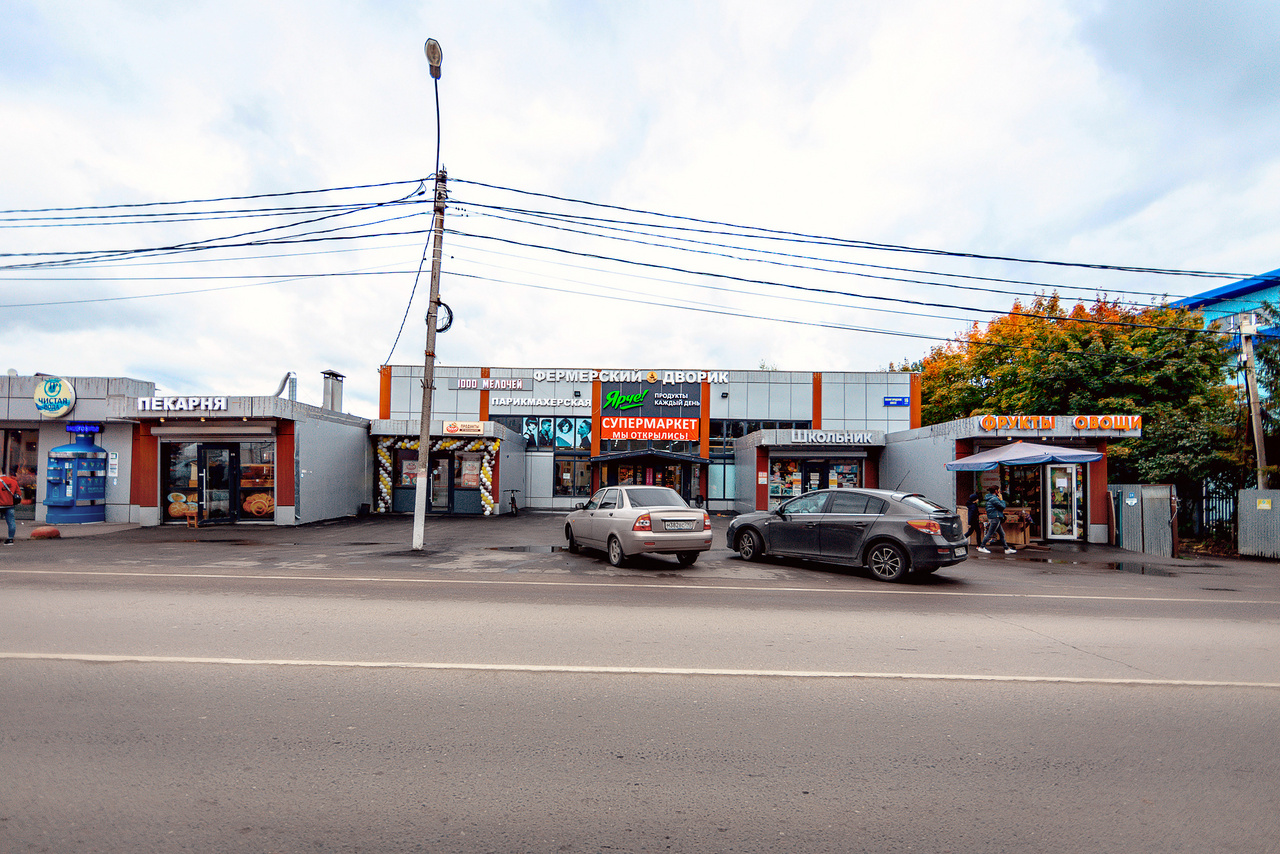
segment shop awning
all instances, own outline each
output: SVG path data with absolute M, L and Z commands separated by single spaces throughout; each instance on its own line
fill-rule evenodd
M 652 459 L 673 462 L 707 463 L 708 460 L 697 455 L 685 454 L 661 450 L 648 449 L 632 451 L 622 451 L 607 453 L 591 457 L 590 462 L 616 462 L 640 459 Z
M 946 469 L 953 471 L 984 471 L 994 469 L 999 465 L 1042 465 L 1052 463 L 1086 463 L 1102 459 L 1103 454 L 1094 451 L 1044 444 L 1033 444 L 1017 441 L 1007 445 L 985 451 L 945 464 Z

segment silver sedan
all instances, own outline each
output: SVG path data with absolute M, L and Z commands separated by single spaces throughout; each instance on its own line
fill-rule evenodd
M 613 566 L 621 566 L 629 556 L 642 553 L 674 554 L 682 567 L 694 564 L 700 552 L 710 550 L 712 543 L 711 521 L 708 512 L 690 507 L 673 489 L 657 486 L 613 486 L 600 489 L 589 501 L 568 514 L 564 525 L 569 552 L 577 552 L 584 546 L 604 550 Z

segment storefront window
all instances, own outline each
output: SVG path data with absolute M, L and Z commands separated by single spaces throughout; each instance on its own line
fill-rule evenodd
M 710 464 L 708 468 L 708 499 L 731 499 L 735 497 L 736 490 L 735 475 L 735 466 L 731 464 L 722 465 L 718 464 Z
M 770 464 L 769 487 L 769 506 L 771 510 L 776 508 L 780 502 L 801 494 L 802 490 L 801 475 L 801 464 L 799 460 L 771 460 Z
M 271 442 L 245 442 L 240 444 L 240 487 L 239 498 L 241 509 L 248 519 L 274 517 L 275 505 L 274 493 L 275 481 L 275 444 Z
M 831 463 L 829 467 L 829 486 L 844 488 L 857 488 L 862 486 L 860 463 Z
M 165 521 L 182 521 L 197 513 L 198 501 L 199 472 L 197 458 L 197 442 L 162 443 L 162 503 Z
M 416 449 L 396 449 L 394 454 L 393 471 L 394 482 L 396 487 L 415 487 L 417 474 L 419 470 L 418 453 Z
M 483 454 L 463 452 L 455 454 L 454 479 L 454 489 L 479 489 L 481 485 L 480 481 L 483 458 Z
M 20 488 L 19 502 L 15 508 L 15 517 L 22 519 L 33 519 L 36 490 L 37 471 L 39 466 L 38 453 L 38 431 L 32 430 L 3 430 L 4 444 L 0 452 L 0 471 L 16 480 Z
M 558 496 L 589 496 L 591 485 L 591 472 L 589 459 L 585 457 L 572 457 L 558 456 L 555 461 L 555 479 L 554 494 Z

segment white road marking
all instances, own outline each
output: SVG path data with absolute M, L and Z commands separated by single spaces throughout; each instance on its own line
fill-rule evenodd
M 794 592 L 815 592 L 845 595 L 882 595 L 1067 600 L 1194 603 L 1245 605 L 1280 605 L 1280 600 L 1194 597 L 1163 597 L 963 591 L 925 590 L 877 583 L 876 587 L 858 588 L 749 586 L 717 584 L 634 583 L 628 580 L 636 576 L 615 576 L 608 577 L 628 581 L 619 588 L 677 589 L 705 591 Z M 183 578 L 200 579 L 353 582 L 420 584 L 553 586 L 600 587 L 601 581 L 552 581 L 520 580 L 505 578 L 501 580 L 330 575 L 284 575 L 205 573 L 137 572 L 89 570 L 0 569 L 0 575 L 58 575 L 157 578 Z
M 662 675 L 760 678 L 775 677 L 802 679 L 852 679 L 1105 685 L 1280 689 L 1280 683 L 1272 682 L 1042 676 L 834 671 L 804 671 L 703 668 L 598 666 L 377 661 L 281 659 L 250 659 L 211 657 L 0 652 L 0 660 L 20 660 L 118 664 L 167 664 L 388 669 L 620 675 Z

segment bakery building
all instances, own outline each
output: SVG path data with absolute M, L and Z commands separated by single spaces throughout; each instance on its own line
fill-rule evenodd
M 368 420 L 341 412 L 341 373 L 325 372 L 325 402 L 317 407 L 279 396 L 159 395 L 153 382 L 124 378 L 10 376 L 3 379 L 4 471 L 14 471 L 24 489 L 21 517 L 36 521 L 214 525 L 240 522 L 291 525 L 354 514 L 367 507 L 372 489 Z M 46 390 L 56 387 L 54 407 Z
M 767 508 L 817 485 L 878 485 L 878 460 L 888 433 L 919 426 L 918 377 L 908 373 L 842 373 L 668 369 L 436 367 L 429 455 L 424 467 L 418 458 L 422 366 L 383 366 L 378 417 L 370 427 L 378 463 L 375 512 L 412 511 L 416 479 L 421 470 L 430 476 L 433 512 L 498 514 L 508 512 L 513 489 L 522 507 L 568 511 L 602 486 L 637 483 L 670 486 L 691 502 L 719 513 Z

